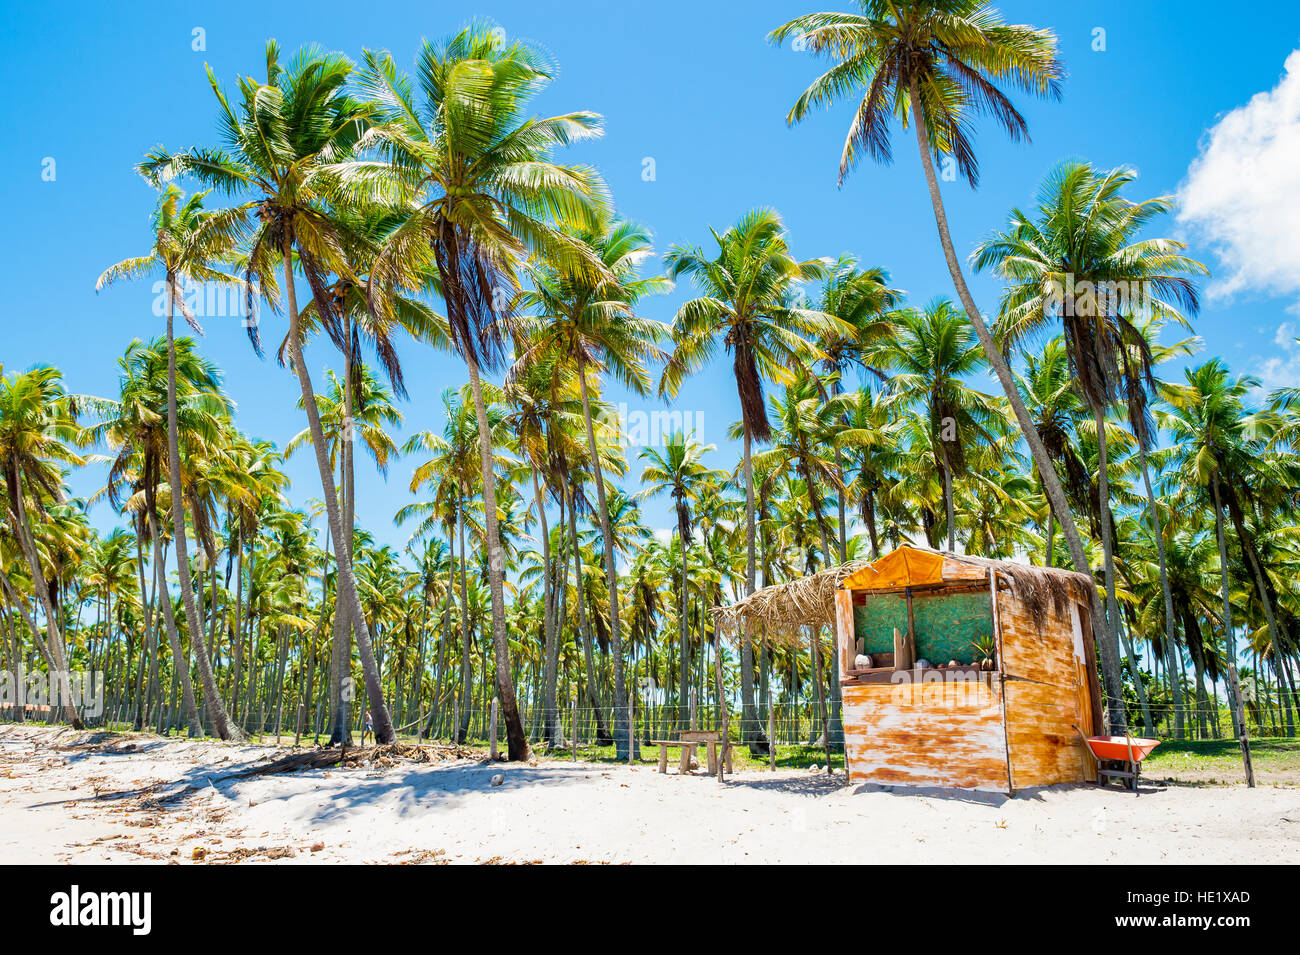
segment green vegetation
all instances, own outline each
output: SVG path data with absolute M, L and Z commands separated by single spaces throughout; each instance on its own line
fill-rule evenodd
M 509 758 L 567 745 L 569 715 L 577 704 L 593 757 L 623 759 L 629 708 L 653 715 L 653 736 L 679 731 L 694 703 L 707 725 L 727 725 L 762 764 L 768 712 L 781 715 L 783 766 L 817 762 L 840 723 L 837 657 L 821 632 L 796 645 L 720 633 L 711 612 L 755 590 L 908 542 L 1096 574 L 1099 663 L 1112 729 L 1193 738 L 1295 735 L 1300 634 L 1300 390 L 1266 392 L 1213 355 L 1165 376 L 1165 363 L 1198 351 L 1192 327 L 1205 268 L 1170 237 L 1170 197 L 1141 197 L 1134 173 L 1070 160 L 1048 173 L 1029 212 L 1016 209 L 973 250 L 954 249 L 935 175 L 936 159 L 978 184 L 972 125 L 988 115 L 1015 139 L 1028 130 L 1009 93 L 1054 97 L 1064 77 L 1050 32 L 1008 24 L 981 2 L 892 4 L 863 0 L 860 14 L 810 14 L 775 30 L 830 62 L 788 113 L 792 123 L 828 102 L 863 96 L 842 156 L 842 177 L 865 155 L 887 160 L 895 121 L 915 135 L 952 288 L 893 289 L 887 268 L 792 236 L 778 212 L 758 204 L 702 246 L 671 244 L 656 275 L 649 227 L 623 220 L 596 169 L 563 161 L 568 144 L 600 136 L 603 118 L 583 109 L 540 118 L 529 110 L 558 73 L 541 50 L 479 22 L 421 49 L 410 76 L 388 54 L 364 49 L 358 59 L 308 46 L 285 61 L 272 41 L 257 74 L 213 84 L 217 139 L 182 149 L 154 148 L 136 170 L 160 190 L 146 253 L 108 267 L 98 284 L 155 276 L 167 283 L 165 334 L 122 344 L 115 395 L 73 395 L 56 367 L 0 371 L 0 655 L 1 668 L 104 673 L 105 713 L 66 705 L 58 718 L 238 737 L 351 742 L 368 716 L 377 739 L 484 739 L 493 699 Z M 281 448 L 240 433 L 230 390 L 196 338 L 173 334 L 176 311 L 199 333 L 185 297 L 194 282 L 235 289 L 286 319 L 269 340 L 297 380 L 298 402 L 283 415 L 307 426 Z M 679 429 L 656 447 L 628 448 L 612 402 L 614 384 L 669 402 L 698 374 L 726 374 L 739 453 L 728 456 Z M 355 520 L 357 447 L 383 471 L 409 467 L 412 502 L 392 515 L 412 536 L 402 553 Z M 465 367 L 435 415 L 406 403 L 405 380 L 435 349 L 453 352 Z M 1003 285 L 988 328 L 962 272 L 966 255 Z M 302 449 L 315 457 L 320 487 L 289 490 L 283 458 Z M 646 318 L 643 304 L 675 280 L 687 295 L 669 324 Z M 656 534 L 640 510 L 650 495 L 670 501 L 673 526 Z M 103 479 L 90 501 L 71 498 L 66 481 L 82 469 Z M 104 534 L 92 527 L 88 508 L 105 501 L 119 525 Z M 405 417 L 417 428 L 400 448 L 389 432 Z M 970 382 L 990 370 L 1001 387 L 988 394 Z M 1192 750 L 1168 746 L 1153 766 Z

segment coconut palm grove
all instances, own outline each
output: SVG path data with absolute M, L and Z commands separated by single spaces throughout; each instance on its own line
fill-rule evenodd
M 134 211 L 94 226 L 112 251 L 90 268 L 61 268 L 60 282 L 94 294 L 87 312 L 46 311 L 40 358 L 0 364 L 0 665 L 9 680 L 0 720 L 126 735 L 273 745 L 291 753 L 487 751 L 505 764 L 552 759 L 654 765 L 657 742 L 706 731 L 734 742 L 740 768 L 845 770 L 846 700 L 834 626 L 737 626 L 729 608 L 765 589 L 877 561 L 899 548 L 1085 574 L 1090 658 L 1106 735 L 1162 741 L 1165 759 L 1210 760 L 1230 782 L 1274 765 L 1295 766 L 1300 700 L 1300 340 L 1284 296 L 1272 300 L 1275 358 L 1231 350 L 1232 300 L 1251 280 L 1222 218 L 1198 219 L 1190 184 L 1144 176 L 1147 156 L 1047 154 L 1033 140 L 1038 117 L 1096 106 L 1071 101 L 1074 65 L 1044 10 L 1004 12 L 979 0 L 856 1 L 837 13 L 784 9 L 745 41 L 800 77 L 777 96 L 738 106 L 767 124 L 859 247 L 828 243 L 750 185 L 747 204 L 679 231 L 625 208 L 601 154 L 640 120 L 593 110 L 546 38 L 522 39 L 508 20 L 425 12 L 418 23 L 383 25 L 405 53 L 333 40 L 240 46 L 238 69 L 218 69 L 198 44 L 181 79 L 206 91 L 183 113 L 153 111 L 135 163 L 100 171 Z M 969 206 L 990 176 L 1017 197 L 992 216 Z M 634 181 L 667 192 L 667 164 L 647 155 Z M 722 91 L 701 90 L 699 103 L 728 135 Z M 908 219 L 872 214 L 890 195 L 907 196 Z M 1205 130 L 1243 98 L 1201 111 Z M 1204 141 L 1191 186 L 1215 158 Z M 104 346 L 81 355 L 82 327 Z M 128 302 L 125 321 L 94 314 Z M 49 189 L 78 174 L 67 159 Z

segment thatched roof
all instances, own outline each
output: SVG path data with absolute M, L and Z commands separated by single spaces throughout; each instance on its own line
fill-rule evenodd
M 846 578 L 856 574 L 861 580 L 873 577 L 872 570 L 884 570 L 891 565 L 905 564 L 909 554 L 941 559 L 945 579 L 970 578 L 970 573 L 949 576 L 954 567 L 994 569 L 1034 617 L 1041 618 L 1051 608 L 1059 617 L 1068 615 L 1068 603 L 1072 600 L 1089 605 L 1096 586 L 1090 577 L 1072 571 L 934 550 L 907 544 L 874 562 L 858 561 L 831 568 L 782 584 L 766 587 L 732 605 L 714 611 L 715 620 L 722 629 L 734 636 L 746 628 L 754 639 L 799 640 L 801 628 L 832 626 L 835 618 L 834 595 Z

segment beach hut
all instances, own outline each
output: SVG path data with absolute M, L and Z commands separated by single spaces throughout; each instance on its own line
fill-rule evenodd
M 1090 617 L 1092 580 L 1070 571 L 947 553 L 906 545 L 872 563 L 853 564 L 763 590 L 727 609 L 724 619 L 759 639 L 767 625 L 784 632 L 800 627 L 833 627 L 840 676 L 847 770 L 853 782 L 1011 792 L 1026 787 L 1095 780 L 1095 766 L 1081 737 L 1104 731 Z

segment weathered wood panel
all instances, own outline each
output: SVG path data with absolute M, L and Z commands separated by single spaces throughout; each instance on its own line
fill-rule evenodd
M 1008 676 L 1063 686 L 1075 687 L 1078 681 L 1078 666 L 1082 652 L 1082 644 L 1078 642 L 1070 617 L 1059 617 L 1050 606 L 1041 617 L 1034 618 L 1022 603 L 1006 591 L 999 591 L 999 625 L 1001 633 L 1002 669 Z
M 1081 696 L 1078 687 L 1066 687 L 1010 679 L 1005 683 L 1006 727 L 1012 786 L 1018 788 L 1095 780 L 1095 767 L 1075 726 L 1086 732 L 1090 718 L 1082 704 L 1086 702 L 1086 696 Z
M 986 677 L 962 683 L 934 682 L 905 685 L 864 684 L 843 686 L 847 762 L 851 781 L 886 785 L 931 786 L 998 791 L 1008 791 L 1007 754 L 1000 683 Z
M 837 644 L 840 657 L 840 672 L 844 673 L 853 668 L 855 653 L 855 636 L 854 613 L 851 592 L 840 590 L 835 593 L 834 601 L 835 605 Z

